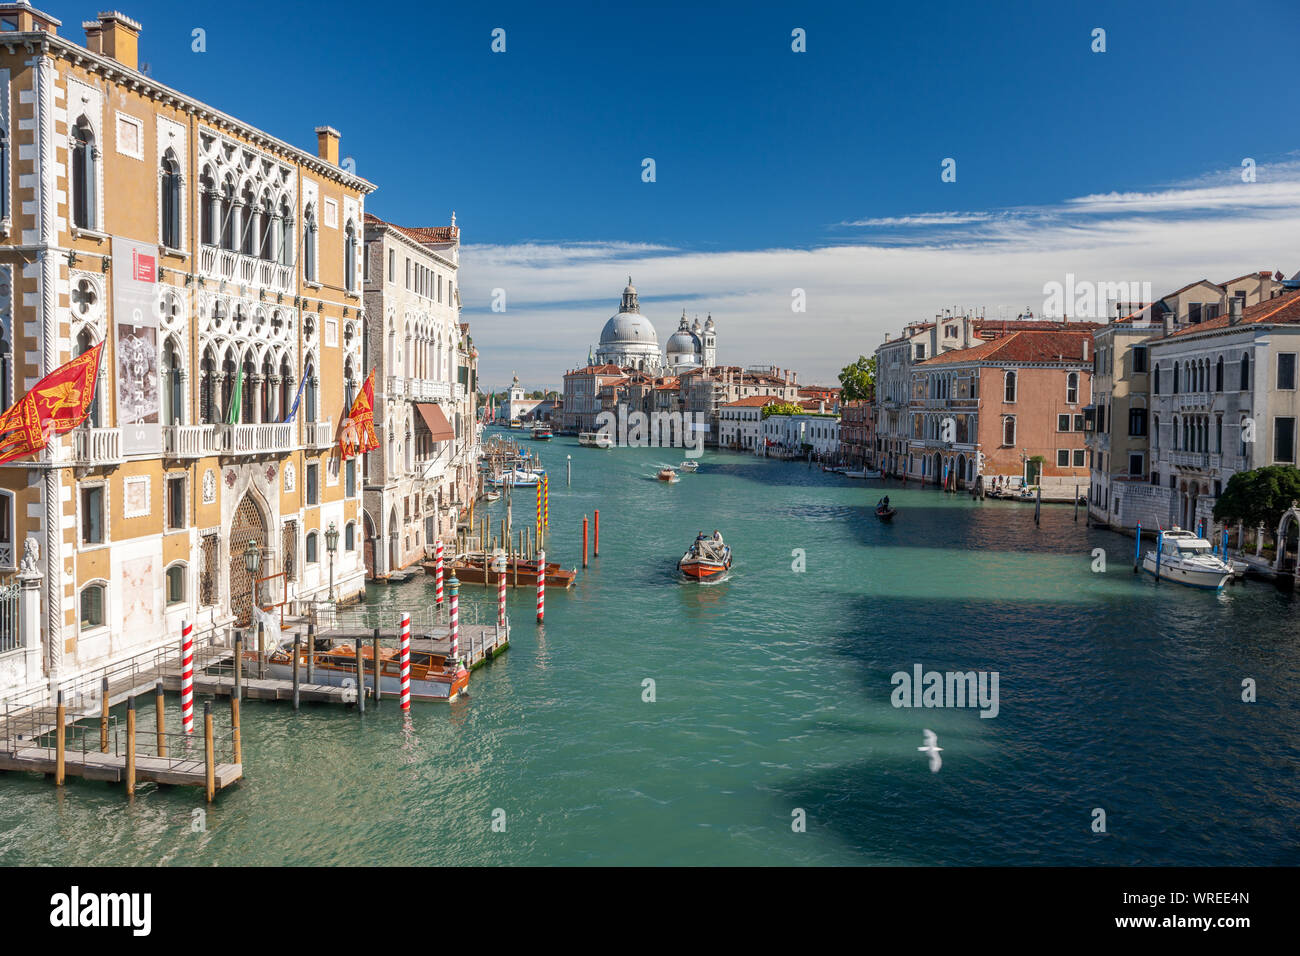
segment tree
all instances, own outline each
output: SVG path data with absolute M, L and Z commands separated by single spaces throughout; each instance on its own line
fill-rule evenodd
M 872 357 L 860 356 L 858 360 L 842 369 L 838 377 L 842 387 L 841 399 L 843 402 L 873 399 L 876 365 L 876 359 L 874 355 Z
M 1274 531 L 1283 513 L 1293 501 L 1300 500 L 1300 469 L 1287 465 L 1274 465 L 1232 475 L 1226 487 L 1217 500 L 1214 510 L 1214 520 L 1225 523 L 1240 522 L 1248 528 L 1255 528 L 1262 522 L 1267 530 Z
M 773 403 L 768 405 L 763 406 L 761 410 L 761 416 L 764 420 L 773 415 L 794 415 L 803 414 L 805 410 L 802 405 L 794 403 Z

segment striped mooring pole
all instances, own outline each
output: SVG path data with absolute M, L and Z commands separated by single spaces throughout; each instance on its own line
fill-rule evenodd
M 540 537 L 543 524 L 543 482 L 539 481 L 536 486 L 536 509 L 535 526 L 537 534 Z
M 399 698 L 401 711 L 410 711 L 410 617 L 409 612 L 403 612 L 401 619 L 400 646 L 400 694 Z M 376 677 L 376 687 L 378 687 L 378 677 Z
M 1136 526 L 1135 546 L 1134 573 L 1138 573 L 1141 565 L 1141 535 L 1142 527 L 1140 521 Z
M 542 524 L 544 528 L 549 528 L 549 475 L 544 474 L 542 479 L 543 495 L 543 509 Z
M 443 542 L 440 538 L 436 540 L 435 551 L 435 601 L 437 606 L 441 607 L 444 601 L 444 547 Z
M 506 592 L 507 576 L 506 571 L 503 567 L 498 574 L 498 626 L 504 629 L 506 622 Z M 517 558 L 515 564 L 515 573 L 518 574 L 518 565 L 521 558 Z
M 458 597 L 459 581 L 453 574 L 448 583 L 450 591 L 450 658 L 453 663 L 459 660 L 459 628 Z
M 540 624 L 544 622 L 545 572 L 546 564 L 544 551 L 538 550 L 537 575 L 536 621 Z
M 181 694 L 182 716 L 184 733 L 188 735 L 193 734 L 194 723 L 193 706 L 193 653 L 192 624 L 187 620 L 182 621 L 181 681 Z M 236 667 L 241 663 L 236 660 Z

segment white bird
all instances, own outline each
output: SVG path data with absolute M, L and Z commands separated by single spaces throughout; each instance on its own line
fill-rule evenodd
M 918 747 L 918 751 L 929 753 L 929 767 L 932 772 L 938 772 L 942 765 L 942 759 L 939 755 L 943 748 L 937 747 L 937 737 L 935 733 L 928 729 L 924 729 L 923 734 L 924 746 Z

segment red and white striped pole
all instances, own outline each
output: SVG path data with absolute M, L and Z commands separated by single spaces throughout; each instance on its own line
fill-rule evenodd
M 538 559 L 536 613 L 537 615 L 536 619 L 539 624 L 543 623 L 544 619 L 545 571 L 546 565 L 545 556 L 545 552 L 538 550 Z
M 194 726 L 193 705 L 193 653 L 192 624 L 185 619 L 182 623 L 181 680 L 181 696 L 183 727 L 185 734 L 192 734 Z M 235 661 L 237 668 L 243 662 Z
M 458 595 L 459 581 L 453 574 L 448 583 L 450 591 L 450 663 L 459 662 L 459 630 Z
M 507 580 L 506 569 L 502 565 L 498 575 L 498 625 L 503 629 L 506 625 L 506 586 Z
M 436 541 L 435 550 L 435 597 L 436 605 L 441 607 L 444 601 L 444 546 L 442 541 L 439 537 Z
M 410 613 L 403 613 L 401 620 L 400 643 L 400 705 L 402 711 L 410 711 Z

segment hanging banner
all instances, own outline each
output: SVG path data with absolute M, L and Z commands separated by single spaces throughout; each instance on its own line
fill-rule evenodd
M 156 455 L 162 453 L 158 317 L 156 308 L 157 286 L 157 245 L 112 237 L 112 296 L 117 423 L 122 432 L 122 451 L 126 457 Z

